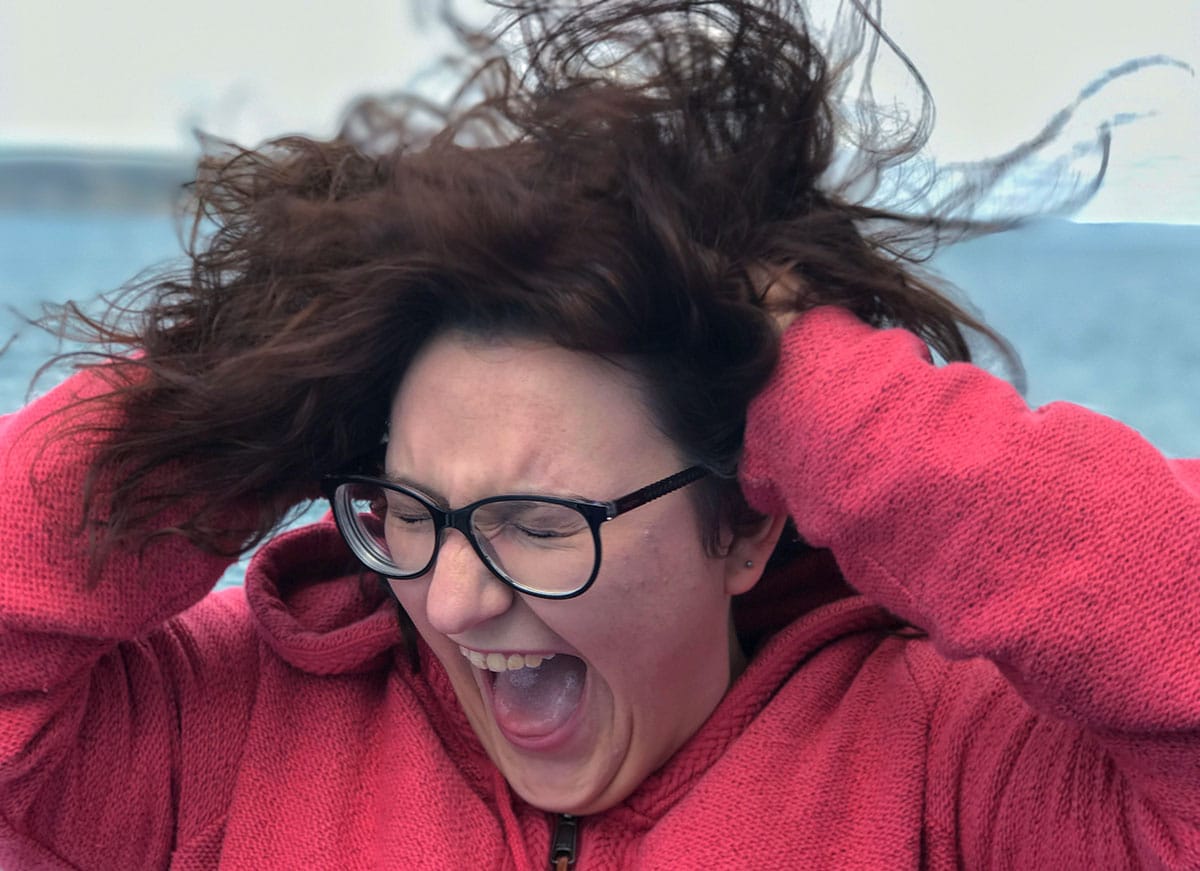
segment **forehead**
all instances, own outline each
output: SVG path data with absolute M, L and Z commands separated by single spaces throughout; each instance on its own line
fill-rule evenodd
M 648 407 L 639 376 L 629 367 L 537 340 L 484 338 L 453 331 L 434 339 L 415 357 L 392 402 L 387 471 L 425 482 L 456 502 L 516 488 L 548 488 L 583 492 L 593 498 L 607 498 L 606 486 L 634 480 L 677 463 L 675 447 L 661 434 Z

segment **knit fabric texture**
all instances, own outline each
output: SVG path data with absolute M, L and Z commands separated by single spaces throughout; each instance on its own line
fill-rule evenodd
M 1009 385 L 968 364 L 936 367 L 911 333 L 871 329 L 841 310 L 819 309 L 798 319 L 785 334 L 779 371 L 750 409 L 741 481 L 756 507 L 792 516 L 802 537 L 819 549 L 770 575 L 734 607 L 740 635 L 755 642 L 751 663 L 698 732 L 624 803 L 581 821 L 576 871 L 767 867 L 853 869 L 1200 869 L 1200 462 L 1166 459 L 1128 427 L 1067 403 L 1031 411 Z M 357 569 L 329 520 L 274 538 L 252 561 L 245 588 L 210 593 L 227 564 L 174 537 L 157 538 L 140 553 L 119 553 L 90 585 L 77 496 L 93 450 L 82 439 L 49 439 L 70 419 L 72 398 L 105 388 L 96 375 L 83 372 L 0 425 L 0 869 L 403 868 L 544 869 L 555 818 L 515 797 L 480 747 L 437 660 L 421 642 L 415 670 L 400 635 L 394 604 Z

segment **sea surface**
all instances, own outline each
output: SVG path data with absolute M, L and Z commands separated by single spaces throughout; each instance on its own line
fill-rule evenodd
M 1048 221 L 944 249 L 930 265 L 960 289 L 962 298 L 1008 339 L 1024 363 L 1027 401 L 1035 407 L 1058 399 L 1081 404 L 1131 425 L 1170 456 L 1200 456 L 1200 225 L 1076 224 L 1065 221 Z M 74 210 L 0 211 L 0 346 L 9 345 L 0 358 L 0 413 L 10 412 L 63 377 L 61 370 L 48 372 L 30 386 L 34 375 L 58 348 L 54 338 L 27 324 L 45 302 L 92 299 L 125 283 L 145 269 L 180 257 L 179 234 L 170 217 L 160 212 Z M 1008 377 L 999 357 L 981 347 L 980 363 Z M 224 583 L 237 583 L 241 569 L 233 569 Z

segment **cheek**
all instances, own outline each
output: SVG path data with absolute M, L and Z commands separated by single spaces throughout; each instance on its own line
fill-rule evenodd
M 601 573 L 592 589 L 579 600 L 588 619 L 571 629 L 564 625 L 559 632 L 595 664 L 609 682 L 635 691 L 648 690 L 647 675 L 690 670 L 693 666 L 722 665 L 727 660 L 729 599 L 724 593 L 722 564 L 707 555 L 693 530 L 675 525 L 648 527 L 636 538 L 636 547 L 613 547 L 605 555 Z
M 399 581 L 390 579 L 387 582 L 393 594 L 402 607 L 413 619 L 417 620 L 416 612 L 419 610 L 423 618 L 424 608 L 424 582 L 420 580 Z
M 426 616 L 425 606 L 428 582 L 421 579 L 403 581 L 389 580 L 389 585 L 396 599 L 424 640 L 435 650 L 439 649 L 439 636 L 430 629 Z

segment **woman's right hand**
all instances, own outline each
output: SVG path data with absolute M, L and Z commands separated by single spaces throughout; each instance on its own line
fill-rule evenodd
M 750 268 L 749 275 L 754 284 L 763 309 L 772 317 L 779 335 L 783 333 L 799 313 L 812 306 L 806 302 L 806 283 L 789 265 L 760 265 Z

